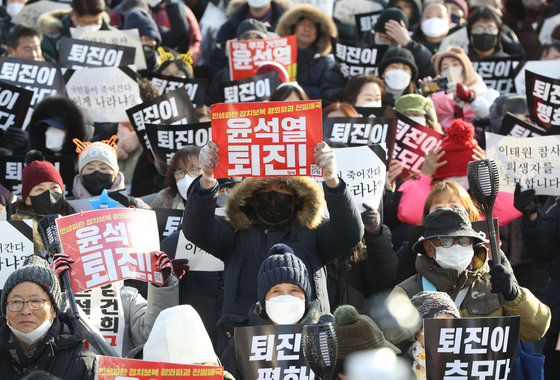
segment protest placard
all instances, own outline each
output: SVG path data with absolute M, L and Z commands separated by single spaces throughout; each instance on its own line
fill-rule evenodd
M 537 194 L 550 195 L 560 195 L 560 135 L 525 138 L 518 138 L 486 133 L 486 157 L 494 160 L 498 169 L 500 184 L 500 191 L 514 193 L 516 183 L 520 183 L 522 187 L 535 189 Z
M 333 52 L 336 63 L 338 65 L 340 72 L 346 79 L 359 74 L 371 74 L 378 77 L 378 65 L 388 47 L 385 45 L 370 45 L 365 43 L 355 42 L 345 42 L 332 37 Z
M 451 29 L 441 43 L 438 49 L 439 52 L 442 52 L 448 49 L 449 46 L 457 46 L 462 48 L 466 52 L 468 52 L 468 47 L 470 43 L 466 25 L 461 27 L 458 27 Z
M 192 365 L 172 363 L 154 362 L 150 361 L 100 356 L 98 357 L 97 380 L 112 380 L 125 379 L 146 380 L 159 379 L 178 380 L 187 379 L 198 380 L 223 380 L 223 367 Z
M 292 7 L 293 6 L 300 4 L 307 4 L 312 5 L 318 8 L 325 13 L 328 17 L 332 17 L 333 14 L 334 0 L 291 0 Z
M 60 68 L 60 65 L 48 62 L 27 60 L 18 58 L 6 57 L 0 57 L 0 81 L 20 87 L 24 88 L 33 92 L 31 103 L 31 107 L 33 107 L 46 97 L 59 94 L 64 95 L 64 82 Z
M 255 75 L 256 71 L 260 64 L 266 61 L 274 61 L 283 65 L 286 69 L 289 75 L 290 80 L 295 80 L 297 72 L 297 43 L 295 35 L 269 39 L 249 40 L 245 41 L 235 40 L 228 41 L 230 79 L 233 81 L 249 77 Z
M 500 379 L 507 380 L 512 379 L 519 332 L 519 316 L 499 317 L 447 319 L 424 319 L 424 332 L 426 367 L 426 378 L 431 379 Z
M 355 19 L 355 23 L 357 27 L 358 33 L 360 40 L 361 40 L 365 33 L 371 33 L 373 30 L 378 18 L 382 11 L 382 10 L 372 12 L 357 14 L 354 15 Z
M 509 112 L 507 112 L 502 121 L 498 134 L 506 136 L 519 137 L 530 137 L 541 136 L 545 134 L 546 130 L 534 124 L 529 123 L 516 117 L 516 116 Z
M 180 88 L 185 88 L 188 94 L 194 108 L 200 107 L 204 105 L 208 84 L 208 80 L 204 78 L 191 78 L 193 79 L 175 77 L 156 73 L 146 70 L 142 70 L 140 73 L 142 77 L 150 79 L 153 86 L 162 94 L 173 91 Z
M 219 84 L 221 93 L 223 94 L 225 103 L 256 102 L 267 101 L 272 93 L 281 82 L 276 71 L 266 73 L 252 76 L 235 81 L 227 82 L 223 82 Z
M 368 13 L 378 11 L 382 11 L 385 7 L 380 3 L 367 0 L 339 0 L 335 2 L 333 12 L 333 18 L 343 23 L 350 24 L 354 24 L 355 20 L 355 15 L 358 14 Z
M 162 240 L 181 228 L 181 223 L 184 210 L 182 209 L 169 209 L 157 208 L 152 210 L 155 210 L 158 227 L 160 242 Z
M 63 251 L 76 261 L 69 272 L 73 290 L 77 292 L 125 279 L 135 279 L 159 284 L 163 283 L 161 272 L 157 271 L 155 266 L 156 258 L 152 251 L 159 251 L 159 240 L 155 213 L 150 210 L 114 208 L 90 211 L 59 218 L 56 221 Z
M 560 13 L 555 15 L 547 18 L 539 25 L 540 30 L 537 30 L 538 34 L 539 41 L 541 45 L 548 44 L 553 42 L 552 35 L 553 31 L 557 28 L 560 23 Z
M 560 79 L 555 79 L 525 70 L 527 105 L 531 119 L 543 128 L 548 129 L 553 126 L 560 127 Z
M 392 118 L 378 117 L 334 117 L 323 119 L 323 138 L 327 143 L 344 144 L 350 146 L 368 145 L 385 143 L 388 149 L 392 148 L 394 141 L 396 123 L 396 119 Z
M 376 118 L 380 117 L 389 118 L 396 118 L 396 114 L 394 109 L 390 106 L 385 105 L 380 107 L 364 107 L 354 106 L 355 109 L 361 117 L 372 117 Z
M 302 346 L 302 335 L 303 325 L 259 325 L 261 326 L 236 327 L 234 336 L 236 351 L 236 361 L 241 378 L 248 379 L 286 379 L 290 378 L 314 380 L 315 375 L 304 358 Z
M 540 60 L 538 61 L 527 61 L 521 65 L 520 64 L 516 70 L 515 77 L 514 81 L 516 90 L 515 92 L 520 95 L 526 95 L 526 85 L 525 72 L 530 71 L 534 73 L 547 76 L 556 79 L 560 79 L 560 70 L 557 70 L 560 65 L 560 60 Z
M 515 70 L 520 63 L 520 58 L 510 57 L 495 57 L 493 58 L 485 58 L 482 60 L 473 60 L 473 68 L 482 78 L 487 86 L 496 90 L 502 94 L 514 93 L 514 79 L 516 71 Z
M 62 36 L 60 40 L 59 49 L 58 62 L 66 67 L 73 69 L 77 69 L 91 67 L 117 67 L 130 65 L 134 64 L 135 49 L 132 47 L 101 43 L 75 39 Z
M 20 128 L 21 129 L 32 100 L 33 92 L 17 86 L 2 82 L 0 82 L 0 129 L 5 130 L 10 127 Z
M 321 131 L 321 101 L 251 103 L 225 103 L 213 105 L 211 109 L 212 131 L 212 140 L 218 145 L 220 161 L 214 172 L 216 178 L 239 176 L 322 176 L 322 169 L 314 163 L 314 147 L 322 140 Z
M 224 271 L 224 262 L 200 248 L 186 238 L 183 232 L 181 230 L 179 237 L 175 259 L 187 259 L 190 271 Z
M 32 220 L 5 221 L 0 221 L 0 289 L 2 289 L 6 280 L 12 272 L 23 266 L 26 259 L 34 254 L 33 231 L 33 227 Z
M 70 2 L 66 3 L 58 1 L 41 0 L 36 2 L 30 3 L 26 2 L 24 7 L 11 19 L 11 23 L 15 25 L 24 24 L 28 25 L 38 30 L 40 30 L 39 26 L 37 22 L 38 18 L 43 14 L 47 13 L 54 10 L 71 10 Z M 57 58 L 55 57 L 51 57 L 52 59 Z

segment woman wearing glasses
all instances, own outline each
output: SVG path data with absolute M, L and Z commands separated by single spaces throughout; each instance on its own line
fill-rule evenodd
M 83 338 L 73 330 L 71 317 L 63 312 L 65 308 L 57 276 L 51 269 L 40 266 L 25 266 L 12 273 L 7 279 L 2 292 L 2 316 L 0 320 L 0 379 L 13 379 L 20 378 L 35 370 L 43 370 L 62 379 L 95 379 L 96 356 L 83 347 Z

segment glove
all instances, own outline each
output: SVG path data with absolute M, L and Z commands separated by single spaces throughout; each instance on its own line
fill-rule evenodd
M 510 301 L 514 300 L 517 296 L 518 290 L 513 278 L 513 274 L 510 269 L 506 268 L 501 264 L 493 265 L 492 259 L 491 261 L 490 259 L 489 264 L 491 268 L 489 274 L 490 274 L 491 290 L 492 293 L 501 293 L 504 297 L 506 301 Z
M 13 127 L 8 127 L 4 133 L 3 139 L 6 143 L 2 145 L 7 149 L 8 149 L 15 153 L 16 152 L 25 150 L 27 146 L 28 142 L 28 133 L 22 129 Z
M 60 280 L 62 274 L 66 271 L 71 269 L 71 264 L 75 262 L 75 260 L 71 258 L 68 254 L 62 253 L 56 253 L 53 257 L 53 261 L 51 266 L 55 271 Z
M 372 207 L 365 203 L 362 203 L 362 206 L 366 209 L 361 214 L 362 219 L 366 233 L 370 234 L 374 234 L 378 232 L 380 228 L 380 215 L 378 211 L 373 209 Z
M 172 259 L 173 272 L 177 279 L 181 279 L 186 273 L 190 268 L 187 264 L 188 264 L 188 259 L 174 259 L 173 261 Z
M 219 158 L 218 153 L 219 149 L 217 145 L 213 141 L 209 141 L 207 145 L 206 145 L 200 150 L 199 157 L 199 163 L 202 168 L 204 176 L 210 179 L 214 179 L 213 174 L 214 169 L 218 164 L 218 160 Z
M 338 176 L 338 172 L 336 162 L 334 151 L 323 141 L 315 145 L 314 152 L 314 158 L 316 163 L 319 167 L 323 169 L 323 179 L 326 181 L 336 178 Z
M 162 251 L 155 251 L 154 253 L 156 257 L 156 269 L 162 273 L 164 285 L 168 281 L 172 271 L 173 267 L 172 263 L 168 256 Z
M 514 207 L 526 216 L 533 214 L 538 212 L 538 207 L 535 201 L 535 189 L 528 189 L 521 192 L 521 185 L 517 182 L 514 194 Z
M 461 83 L 456 83 L 456 88 L 455 95 L 458 99 L 467 103 L 472 103 L 476 98 L 476 92 L 465 85 Z

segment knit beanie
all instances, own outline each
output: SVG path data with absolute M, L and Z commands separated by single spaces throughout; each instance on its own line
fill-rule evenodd
M 436 170 L 433 178 L 442 179 L 455 176 L 465 176 L 467 173 L 467 168 L 468 162 L 473 161 L 473 149 L 479 145 L 474 138 L 474 126 L 462 119 L 455 119 L 449 127 L 445 131 L 447 135 L 442 141 L 441 147 L 445 153 L 440 161 L 447 161 L 447 163 Z
M 277 72 L 281 83 L 289 82 L 289 75 L 285 67 L 281 64 L 277 62 L 273 61 L 265 61 L 260 63 L 254 75 L 257 75 L 275 71 Z
M 54 270 L 43 266 L 34 265 L 32 266 L 25 266 L 11 273 L 4 285 L 2 292 L 2 314 L 6 316 L 7 298 L 14 287 L 23 282 L 32 282 L 40 286 L 48 295 L 56 312 L 63 310 L 63 300 L 58 278 Z
M 29 165 L 25 166 L 22 172 L 22 188 L 21 195 L 23 200 L 26 200 L 33 187 L 44 182 L 54 182 L 60 185 L 61 188 L 64 189 L 63 181 L 60 174 L 53 164 L 47 161 L 32 161 Z
M 454 302 L 447 293 L 435 291 L 422 291 L 411 298 L 411 301 L 418 311 L 422 319 L 429 318 L 434 318 L 443 314 L 450 314 L 456 318 L 460 318 L 459 310 L 458 309 Z
M 141 9 L 135 8 L 128 12 L 125 16 L 125 20 L 122 28 L 123 30 L 132 29 L 139 29 L 139 36 L 148 36 L 156 39 L 158 43 L 162 43 L 162 39 L 157 25 L 150 15 L 145 11 Z
M 382 11 L 379 16 L 374 27 L 374 31 L 377 32 L 385 33 L 385 23 L 391 20 L 394 20 L 398 22 L 403 21 L 407 30 L 409 27 L 409 22 L 407 17 L 405 13 L 401 9 L 394 7 L 388 8 Z
M 268 257 L 264 260 L 259 269 L 257 285 L 257 295 L 261 306 L 265 307 L 265 298 L 268 291 L 274 286 L 281 283 L 290 283 L 300 286 L 304 292 L 306 297 L 306 304 L 310 301 L 312 294 L 308 271 L 303 261 L 296 256 L 291 248 L 284 244 L 280 243 L 272 246 L 268 253 Z
M 388 49 L 383 56 L 380 63 L 379 62 L 378 71 L 380 76 L 383 74 L 387 66 L 388 66 L 392 63 L 403 63 L 410 67 L 412 72 L 412 76 L 411 81 L 416 81 L 418 73 L 418 69 L 413 55 L 408 49 L 396 46 Z
M 255 19 L 250 18 L 242 21 L 239 25 L 237 29 L 237 38 L 239 39 L 243 38 L 246 34 L 250 33 L 254 33 L 258 35 L 262 39 L 268 38 L 268 30 L 266 24 Z
M 395 353 L 400 354 L 400 350 L 387 341 L 382 331 L 371 318 L 365 315 L 360 315 L 356 309 L 351 305 L 342 305 L 335 310 L 334 315 L 334 326 L 338 345 L 337 360 L 343 361 L 350 354 L 354 352 L 384 347 L 392 349 Z
M 463 83 L 467 86 L 474 86 L 477 82 L 477 78 L 471 61 L 465 52 L 461 47 L 455 46 L 449 46 L 445 51 L 439 52 L 432 57 L 432 61 L 434 64 L 435 71 L 437 75 L 441 75 L 441 71 L 440 67 L 442 59 L 448 57 L 454 58 L 458 60 L 461 64 L 463 68 L 463 74 L 464 78 Z
M 83 168 L 88 164 L 94 161 L 100 161 L 106 164 L 112 168 L 116 175 L 121 170 L 119 169 L 118 160 L 115 148 L 103 142 L 95 142 L 85 145 L 84 149 L 79 151 L 78 172 L 80 175 Z
M 399 112 L 403 114 L 407 113 L 411 113 L 423 115 L 428 119 L 433 122 L 437 122 L 437 117 L 434 105 L 431 99 L 418 94 L 406 94 L 399 97 L 395 103 L 394 109 Z

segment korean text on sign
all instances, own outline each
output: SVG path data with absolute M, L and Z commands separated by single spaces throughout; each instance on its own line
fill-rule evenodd
M 542 127 L 547 129 L 553 126 L 560 126 L 560 80 L 551 78 L 536 74 L 526 70 L 525 72 L 526 78 L 526 93 L 529 113 L 532 119 Z

